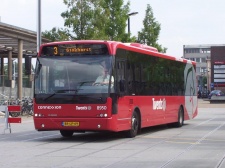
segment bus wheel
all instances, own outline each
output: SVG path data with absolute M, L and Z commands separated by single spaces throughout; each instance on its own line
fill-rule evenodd
M 69 130 L 60 130 L 61 135 L 64 137 L 72 137 L 74 132 Z
M 135 111 L 134 111 L 132 116 L 131 123 L 131 128 L 128 132 L 127 130 L 127 137 L 132 138 L 136 136 L 138 132 L 140 123 L 140 121 L 138 113 Z
M 181 107 L 179 108 L 178 117 L 178 122 L 175 123 L 175 126 L 178 127 L 182 127 L 184 122 L 184 115 L 183 108 Z

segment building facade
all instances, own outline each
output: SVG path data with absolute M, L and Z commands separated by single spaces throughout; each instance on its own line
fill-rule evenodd
M 217 89 L 221 90 L 225 92 L 225 46 L 212 46 L 211 49 L 211 75 L 212 83 L 215 89 Z
M 196 69 L 199 89 L 202 91 L 206 89 L 210 91 L 215 89 L 219 89 L 225 91 L 225 45 L 220 44 L 220 45 L 211 44 L 207 44 L 205 45 L 184 45 L 183 48 L 183 58 L 197 62 Z

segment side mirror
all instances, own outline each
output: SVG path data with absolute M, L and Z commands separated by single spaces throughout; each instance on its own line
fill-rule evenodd
M 31 66 L 32 62 L 31 64 L 32 56 L 26 56 L 25 59 L 25 75 L 30 75 L 31 73 Z

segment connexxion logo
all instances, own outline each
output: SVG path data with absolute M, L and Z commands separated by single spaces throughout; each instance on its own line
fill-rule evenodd
M 38 106 L 38 109 L 46 109 L 50 110 L 57 109 L 62 109 L 62 107 L 60 106 Z
M 155 100 L 155 98 L 152 98 L 153 106 L 153 110 L 161 110 L 165 111 L 166 107 L 166 100 L 165 97 L 162 101 L 161 99 L 159 100 Z

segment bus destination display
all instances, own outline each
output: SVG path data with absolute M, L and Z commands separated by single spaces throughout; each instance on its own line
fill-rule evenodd
M 60 44 L 62 45 L 58 44 L 60 45 L 47 46 L 43 46 L 41 55 L 44 56 L 64 56 L 81 55 L 107 55 L 108 53 L 108 49 L 106 45 L 104 44 Z

